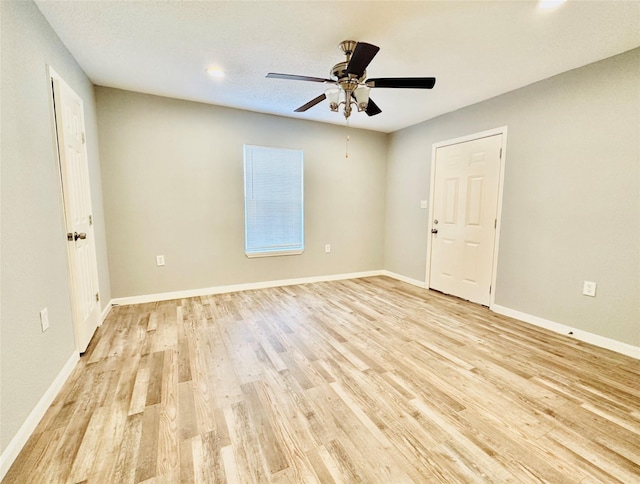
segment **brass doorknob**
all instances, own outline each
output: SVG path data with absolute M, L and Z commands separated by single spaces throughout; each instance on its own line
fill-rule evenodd
M 86 239 L 87 236 L 86 233 L 80 233 L 74 232 L 74 240 L 76 241 L 79 239 L 83 240 Z

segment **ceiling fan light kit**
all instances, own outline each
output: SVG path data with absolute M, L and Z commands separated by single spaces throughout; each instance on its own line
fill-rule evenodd
M 337 87 L 333 87 L 325 90 L 325 97 L 329 103 L 330 110 L 338 113 L 340 105 L 345 104 L 345 111 L 351 112 L 351 106 L 347 108 L 345 99 L 348 91 Z M 352 93 L 352 99 L 355 98 L 355 102 L 352 100 L 349 104 L 355 104 L 359 112 L 366 111 L 368 105 L 370 88 L 365 85 L 358 85 Z M 349 117 L 346 113 L 344 117 Z
M 354 94 L 355 99 L 356 97 L 356 104 L 359 112 L 366 111 L 368 105 L 369 97 L 369 93 L 371 88 L 365 85 L 361 85 L 355 89 Z
M 325 90 L 325 96 L 328 102 L 329 102 L 330 110 L 334 112 L 338 112 L 341 99 L 342 90 L 337 87 L 333 87 Z
M 268 73 L 266 77 L 289 80 L 299 80 L 332 84 L 324 93 L 298 108 L 294 112 L 304 112 L 327 98 L 331 112 L 339 112 L 340 106 L 344 105 L 343 114 L 347 120 L 352 112 L 352 105 L 356 106 L 357 111 L 364 112 L 369 116 L 377 115 L 382 111 L 369 97 L 371 88 L 431 89 L 435 86 L 435 78 L 431 77 L 409 78 L 378 78 L 366 80 L 366 69 L 380 49 L 376 45 L 351 40 L 347 40 L 340 43 L 340 48 L 346 57 L 346 61 L 334 65 L 330 72 L 331 79 L 323 78 L 275 73 Z

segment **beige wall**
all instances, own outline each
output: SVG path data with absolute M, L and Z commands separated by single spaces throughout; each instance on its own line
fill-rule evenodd
M 110 293 L 97 143 L 97 127 L 92 85 L 32 2 L 1 1 L 1 47 L 1 244 L 0 395 L 0 448 L 2 452 L 73 353 L 75 348 L 71 315 L 65 232 L 63 225 L 62 201 L 50 106 L 50 96 L 46 66 L 50 64 L 84 101 L 100 288 L 104 306 L 111 299 Z M 49 313 L 50 327 L 44 334 L 40 328 L 39 311 L 46 307 Z
M 106 210 L 111 284 L 114 298 L 237 284 L 383 269 L 384 201 L 387 135 L 364 130 L 350 130 L 350 157 L 345 159 L 345 128 L 106 88 L 96 88 L 104 197 Z M 247 259 L 244 250 L 243 148 L 244 143 L 304 150 L 305 187 L 305 251 L 303 255 Z M 156 267 L 155 255 L 165 255 L 166 267 Z M 325 255 L 324 244 L 331 244 L 332 252 Z
M 429 199 L 429 183 L 432 143 L 507 125 L 508 131 L 502 224 L 495 304 L 636 346 L 640 343 L 640 48 L 632 51 L 555 77 L 400 131 L 391 135 L 388 160 L 385 244 L 385 269 L 425 282 L 428 211 L 419 209 L 419 199 Z M 583 280 L 597 281 L 597 297 L 592 298 L 581 295 Z

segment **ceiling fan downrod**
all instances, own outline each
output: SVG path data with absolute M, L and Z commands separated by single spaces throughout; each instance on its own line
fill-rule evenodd
M 340 43 L 339 46 L 342 51 L 347 57 L 347 63 L 349 62 L 352 54 L 356 47 L 357 43 L 356 41 L 350 40 L 345 40 Z

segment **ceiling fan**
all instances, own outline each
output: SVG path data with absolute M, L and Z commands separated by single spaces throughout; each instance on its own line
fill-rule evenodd
M 307 110 L 326 99 L 329 101 L 331 111 L 338 112 L 340 105 L 344 104 L 344 117 L 348 119 L 352 111 L 352 104 L 356 105 L 358 111 L 365 111 L 367 115 L 372 116 L 379 114 L 381 110 L 369 96 L 369 90 L 373 88 L 433 89 L 436 79 L 432 77 L 373 78 L 367 79 L 365 70 L 380 49 L 376 45 L 350 40 L 345 40 L 338 45 L 346 57 L 346 61 L 334 65 L 330 72 L 331 79 L 323 78 L 276 73 L 267 73 L 266 78 L 309 81 L 333 85 L 319 96 L 299 107 L 295 112 L 303 112 Z

